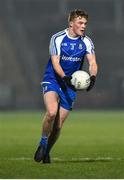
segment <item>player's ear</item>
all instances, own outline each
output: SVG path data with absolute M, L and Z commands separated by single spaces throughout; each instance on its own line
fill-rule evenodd
M 73 25 L 73 21 L 70 21 L 69 24 L 70 27 L 74 26 Z

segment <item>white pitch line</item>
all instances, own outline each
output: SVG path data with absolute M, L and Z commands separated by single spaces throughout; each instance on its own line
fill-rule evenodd
M 0 158 L 0 160 L 4 160 L 13 161 L 19 161 L 22 160 L 20 161 L 28 160 L 32 160 L 34 158 L 22 157 L 12 157 L 8 158 Z
M 79 162 L 77 161 L 82 162 L 80 161 L 84 162 L 88 162 L 92 161 L 90 162 L 95 161 L 117 161 L 115 160 L 120 161 L 124 160 L 124 158 L 116 157 L 98 157 L 94 158 L 88 157 L 74 158 L 66 159 L 57 157 L 53 157 L 52 159 L 53 161 L 64 162 L 72 162 L 70 161 L 75 162 Z M 33 160 L 33 156 L 32 158 L 26 157 L 12 157 L 8 158 L 0 158 L 0 160 L 16 161 L 26 161 L 24 160 L 29 161 Z

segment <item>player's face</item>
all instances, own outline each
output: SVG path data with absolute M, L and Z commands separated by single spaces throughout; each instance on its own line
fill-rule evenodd
M 76 18 L 71 22 L 72 30 L 75 35 L 76 36 L 80 36 L 84 35 L 85 30 L 87 25 L 87 21 L 84 17 L 80 17 L 80 16 Z

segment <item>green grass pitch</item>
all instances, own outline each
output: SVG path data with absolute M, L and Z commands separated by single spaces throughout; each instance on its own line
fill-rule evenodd
M 64 125 L 59 139 L 51 152 L 52 162 L 51 164 L 43 164 L 34 162 L 33 157 L 38 143 L 40 138 L 41 120 L 44 113 L 36 112 L 0 112 L 0 178 L 2 179 L 6 178 L 15 179 L 31 179 L 29 178 L 42 179 L 48 178 L 54 179 L 58 178 L 71 179 L 75 178 L 96 179 L 108 179 L 106 178 L 115 179 L 124 178 L 124 111 L 118 111 L 114 112 L 110 111 L 72 111 L 69 116 Z

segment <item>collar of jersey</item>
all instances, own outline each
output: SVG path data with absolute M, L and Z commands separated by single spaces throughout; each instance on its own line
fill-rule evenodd
M 81 36 L 73 37 L 69 36 L 67 29 L 65 29 L 66 35 L 67 35 L 69 39 L 75 40 L 79 38 Z

